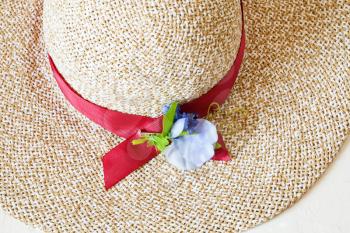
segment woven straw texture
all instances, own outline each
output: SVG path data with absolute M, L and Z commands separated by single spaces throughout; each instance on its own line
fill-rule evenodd
M 231 96 L 218 113 L 210 117 L 216 122 L 234 159 L 228 163 L 210 161 L 198 170 L 191 172 L 180 172 L 165 161 L 161 154 L 142 168 L 133 173 L 108 192 L 104 190 L 100 157 L 122 140 L 99 127 L 74 110 L 64 99 L 51 75 L 42 36 L 42 1 L 17 0 L 1 2 L 0 7 L 0 78 L 0 123 L 0 206 L 20 220 L 50 232 L 239 232 L 266 221 L 292 205 L 316 182 L 335 157 L 350 128 L 350 116 L 349 27 L 348 22 L 350 7 L 346 1 L 283 1 L 244 1 L 247 38 L 247 46 L 244 64 Z
M 97 104 L 114 110 L 141 115 L 158 116 L 162 107 L 173 101 L 186 102 L 205 93 L 217 83 L 228 71 L 231 67 L 240 43 L 241 33 L 241 13 L 240 0 L 202 1 L 175 0 L 165 1 L 136 0 L 132 1 L 119 0 L 107 1 L 79 1 L 51 0 L 44 3 L 44 38 L 49 52 L 58 68 L 70 85 L 85 98 Z

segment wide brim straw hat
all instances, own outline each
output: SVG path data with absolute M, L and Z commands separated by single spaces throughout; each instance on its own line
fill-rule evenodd
M 345 1 L 263 1 L 243 0 L 244 17 L 242 21 L 240 1 L 131 1 L 127 4 L 122 1 L 22 1 L 3 1 L 0 5 L 0 120 L 0 204 L 3 209 L 18 219 L 47 232 L 240 232 L 267 221 L 294 204 L 321 176 L 336 156 L 350 130 L 350 74 L 349 3 Z M 187 102 L 204 94 L 225 76 L 239 53 L 243 35 L 242 27 L 243 21 L 246 37 L 243 63 L 229 98 L 209 116 L 221 134 L 231 157 L 230 161 L 209 161 L 194 171 L 182 171 L 173 166 L 160 154 L 106 191 L 101 159 L 106 153 L 124 140 L 91 121 L 69 103 L 54 79 L 48 55 L 71 87 L 83 98 L 107 109 L 153 117 L 160 113 L 160 108 L 171 100 Z

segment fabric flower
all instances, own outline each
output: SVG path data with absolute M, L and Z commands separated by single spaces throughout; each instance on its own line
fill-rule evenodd
M 174 121 L 176 122 L 180 119 L 185 119 L 184 126 L 183 130 L 186 131 L 191 134 L 192 132 L 192 130 L 195 126 L 196 125 L 198 116 L 194 113 L 190 113 L 182 112 L 178 104 L 177 106 Z M 170 107 L 170 105 L 168 104 L 164 106 L 163 105 L 162 113 L 165 114 L 167 113 Z
M 154 146 L 159 151 L 163 152 L 167 161 L 182 170 L 192 170 L 198 168 L 213 157 L 215 153 L 215 148 L 220 145 L 217 144 L 218 138 L 216 127 L 210 122 L 204 119 L 199 119 L 196 114 L 192 113 L 181 112 L 179 105 L 175 101 L 169 105 L 165 105 L 162 110 L 163 114 L 163 128 L 161 133 L 143 135 L 141 138 L 136 139 L 131 142 L 135 145 L 141 144 L 147 142 L 149 146 Z
M 164 151 L 165 157 L 169 163 L 173 164 L 173 165 L 182 170 L 192 170 L 198 168 L 213 157 L 215 153 L 215 143 L 217 142 L 218 138 L 216 127 L 210 122 L 204 119 L 197 119 L 191 118 L 191 116 L 187 117 L 181 118 L 176 121 L 173 126 L 170 133 L 170 137 L 173 138 L 172 142 Z M 188 133 L 189 130 L 192 133 L 183 135 L 183 131 Z M 190 124 L 189 121 L 193 121 Z

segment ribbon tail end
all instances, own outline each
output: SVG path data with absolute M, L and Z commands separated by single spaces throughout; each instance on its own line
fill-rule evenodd
M 115 147 L 103 156 L 102 160 L 104 179 L 104 185 L 106 190 L 108 190 L 123 179 L 136 170 L 141 167 L 153 158 L 158 154 L 154 148 L 147 147 L 147 144 L 134 145 L 131 143 L 133 139 L 138 138 L 139 134 L 135 134 L 135 135 L 127 139 Z
M 100 160 L 102 160 L 103 170 L 104 187 L 106 191 L 107 191 L 112 188 L 115 184 L 119 182 L 121 180 L 114 180 L 114 182 L 111 182 L 113 179 L 112 180 L 109 174 L 111 173 L 109 173 L 107 168 L 108 166 L 108 162 L 106 160 L 106 156 L 105 156 Z
M 219 151 L 218 149 L 212 159 L 213 160 L 218 161 L 222 161 L 227 162 L 232 160 L 227 150 L 223 150 L 219 149 Z
M 222 146 L 219 149 L 215 150 L 215 154 L 212 159 L 212 160 L 221 161 L 231 161 L 231 158 L 227 149 L 224 142 L 222 135 L 219 132 L 218 137 L 218 143 Z

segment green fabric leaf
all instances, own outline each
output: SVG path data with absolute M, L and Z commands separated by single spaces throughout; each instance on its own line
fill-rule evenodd
M 220 149 L 222 147 L 221 144 L 217 143 L 216 142 L 214 146 L 216 151 L 216 149 Z
M 176 116 L 176 111 L 178 103 L 175 102 L 171 104 L 169 109 L 165 115 L 163 117 L 163 125 L 162 136 L 167 136 L 169 133 L 171 129 L 174 122 L 175 114 Z
M 153 146 L 157 148 L 156 149 L 162 152 L 166 147 L 170 144 L 169 139 L 167 136 L 164 136 L 160 134 L 148 134 L 150 135 L 145 135 L 138 139 L 134 139 L 132 142 L 133 145 L 138 145 L 147 142 L 149 146 Z
M 151 135 L 148 139 L 150 144 L 154 146 L 160 151 L 162 152 L 169 144 L 169 142 L 168 138 L 163 136 L 160 134 L 154 134 L 156 135 Z
M 180 137 L 183 136 L 189 135 L 189 132 L 187 131 L 182 131 L 180 135 L 179 134 Z
M 137 139 L 134 139 L 132 142 L 133 145 L 137 145 L 145 143 L 148 139 L 146 138 L 141 138 Z
M 174 102 L 170 106 L 168 110 L 164 116 L 163 117 L 163 128 L 162 133 L 152 134 L 147 134 L 139 138 L 132 141 L 132 144 L 135 145 L 143 144 L 143 143 L 147 142 L 149 146 L 155 146 L 157 150 L 161 151 L 162 152 L 170 143 L 168 135 L 174 123 L 174 121 L 176 114 L 178 103 Z M 182 133 L 186 134 L 186 131 Z

